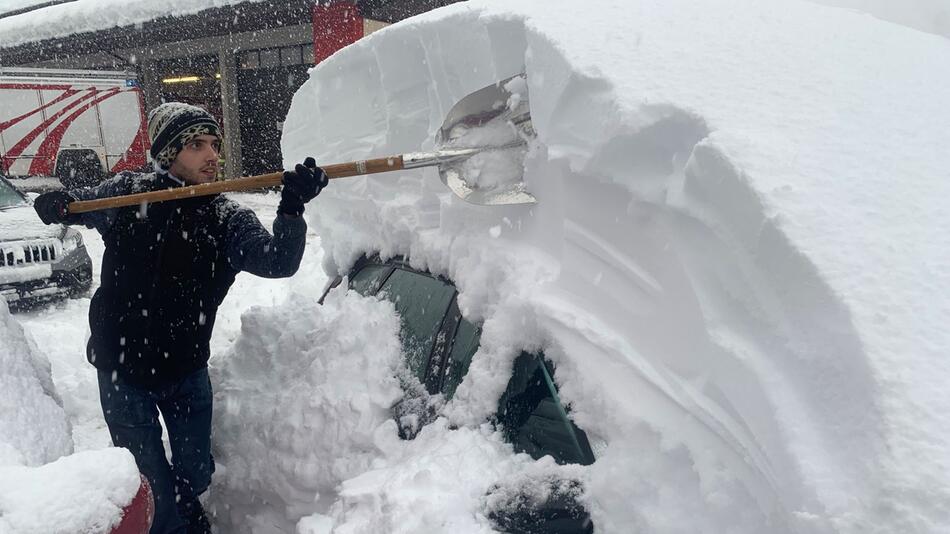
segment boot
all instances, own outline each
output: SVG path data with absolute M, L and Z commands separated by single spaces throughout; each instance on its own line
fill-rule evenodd
M 199 501 L 196 499 L 186 503 L 179 503 L 178 508 L 179 513 L 187 525 L 187 534 L 211 534 L 211 530 L 210 523 Z

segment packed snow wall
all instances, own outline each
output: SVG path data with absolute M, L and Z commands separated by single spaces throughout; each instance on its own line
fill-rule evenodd
M 0 298 L 0 470 L 6 466 L 39 466 L 73 452 L 73 443 L 70 426 L 60 398 L 53 384 L 50 364 L 9 311 L 6 301 Z
M 950 318 L 950 217 L 943 205 L 950 192 L 950 153 L 944 149 L 949 116 L 950 42 L 838 9 L 797 2 L 766 5 L 749 0 L 595 1 L 584 5 L 482 0 L 466 2 L 397 24 L 344 49 L 314 69 L 288 114 L 282 145 L 287 167 L 309 154 L 326 164 L 434 148 L 435 133 L 454 102 L 480 88 L 524 71 L 537 138 L 524 161 L 525 182 L 539 202 L 535 206 L 482 207 L 465 204 L 445 189 L 433 168 L 334 181 L 310 213 L 323 239 L 327 271 L 343 274 L 363 252 L 396 255 L 457 282 L 463 314 L 484 325 L 481 345 L 467 377 L 443 413 L 449 423 L 473 429 L 493 412 L 514 358 L 521 350 L 543 348 L 556 365 L 560 391 L 576 422 L 592 438 L 598 462 L 581 470 L 594 523 L 601 532 L 935 532 L 950 522 L 950 410 L 947 322 Z M 332 512 L 337 521 L 377 515 L 377 526 L 405 499 L 398 487 L 370 483 L 372 497 L 343 494 Z

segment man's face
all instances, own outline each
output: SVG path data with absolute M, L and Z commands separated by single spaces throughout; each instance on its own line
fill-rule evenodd
M 200 135 L 185 145 L 179 153 L 169 170 L 171 174 L 185 181 L 186 184 L 192 185 L 213 182 L 217 176 L 219 164 L 220 141 L 218 137 L 210 135 Z

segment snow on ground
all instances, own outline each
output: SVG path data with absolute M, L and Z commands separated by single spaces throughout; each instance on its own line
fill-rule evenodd
M 436 531 L 444 524 L 469 524 L 486 511 L 485 499 L 462 499 L 447 507 L 437 497 L 410 499 L 405 484 L 386 484 L 439 473 L 427 460 L 432 442 L 448 447 L 491 415 L 518 351 L 542 347 L 558 367 L 557 380 L 579 426 L 594 438 L 597 463 L 579 470 L 595 525 L 603 532 L 940 532 L 950 521 L 950 396 L 947 392 L 950 307 L 948 216 L 950 153 L 943 149 L 950 117 L 950 42 L 852 12 L 802 2 L 601 0 L 577 9 L 552 9 L 549 2 L 471 0 L 391 26 L 339 52 L 317 68 L 295 97 L 282 140 L 287 162 L 319 150 L 318 161 L 336 162 L 432 148 L 435 134 L 452 103 L 482 86 L 525 71 L 537 143 L 525 162 L 525 180 L 538 205 L 479 209 L 446 193 L 433 169 L 353 179 L 329 189 L 316 219 L 330 273 L 343 272 L 364 252 L 399 254 L 458 283 L 462 313 L 485 324 L 479 352 L 432 439 L 403 444 L 396 464 L 376 437 L 381 471 L 345 481 L 338 502 L 300 525 L 370 532 L 410 505 L 416 522 L 391 524 L 393 532 Z M 486 468 L 457 486 L 461 493 L 488 486 L 497 474 Z

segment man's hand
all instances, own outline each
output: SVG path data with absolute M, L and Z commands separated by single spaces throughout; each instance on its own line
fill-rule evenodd
M 281 200 L 278 207 L 278 212 L 282 214 L 298 216 L 304 212 L 304 205 L 318 195 L 323 188 L 328 184 L 329 179 L 322 169 L 316 166 L 315 158 L 309 157 L 304 160 L 303 164 L 297 164 L 294 171 L 285 171 L 281 196 Z
M 64 191 L 52 191 L 38 196 L 34 201 L 34 208 L 42 221 L 46 224 L 59 224 L 66 223 L 69 218 L 68 208 L 68 204 L 77 200 L 73 196 Z

